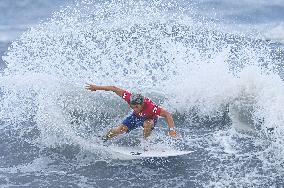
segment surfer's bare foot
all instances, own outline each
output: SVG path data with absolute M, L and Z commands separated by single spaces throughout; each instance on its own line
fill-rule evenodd
M 116 135 L 116 134 L 111 131 L 109 131 L 106 135 L 102 137 L 103 142 L 106 142 L 107 141 Z

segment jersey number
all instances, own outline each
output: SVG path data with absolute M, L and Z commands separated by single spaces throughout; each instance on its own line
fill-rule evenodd
M 122 98 L 125 99 L 127 95 L 126 91 L 125 94 L 124 92 Z
M 156 107 L 154 107 L 153 111 L 156 115 L 157 113 L 158 108 Z

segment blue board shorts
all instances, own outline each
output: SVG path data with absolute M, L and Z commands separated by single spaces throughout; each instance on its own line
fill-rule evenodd
M 143 127 L 143 124 L 145 120 L 147 120 L 146 118 L 137 116 L 135 113 L 133 113 L 125 119 L 122 123 L 124 125 L 128 127 L 127 133 L 134 129 L 135 129 L 139 127 Z M 154 130 L 154 128 L 157 123 L 157 119 L 158 119 L 157 117 L 153 119 L 154 123 L 152 130 L 153 128 Z

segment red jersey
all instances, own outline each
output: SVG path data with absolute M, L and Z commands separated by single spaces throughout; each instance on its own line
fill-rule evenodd
M 137 114 L 138 113 L 134 112 L 137 116 L 146 118 L 147 119 L 152 119 L 157 118 L 158 114 L 159 116 L 161 112 L 161 108 L 153 102 L 148 98 L 145 97 L 144 99 L 144 103 L 143 108 L 141 112 Z M 130 98 L 132 94 L 133 93 L 127 92 L 129 91 L 124 91 L 122 97 L 130 106 Z

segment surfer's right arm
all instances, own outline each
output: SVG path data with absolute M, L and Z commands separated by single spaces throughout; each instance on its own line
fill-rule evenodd
M 85 88 L 88 90 L 93 91 L 102 90 L 106 91 L 110 91 L 115 92 L 118 96 L 122 97 L 124 92 L 124 90 L 115 86 L 100 86 L 93 84 L 87 84 Z

